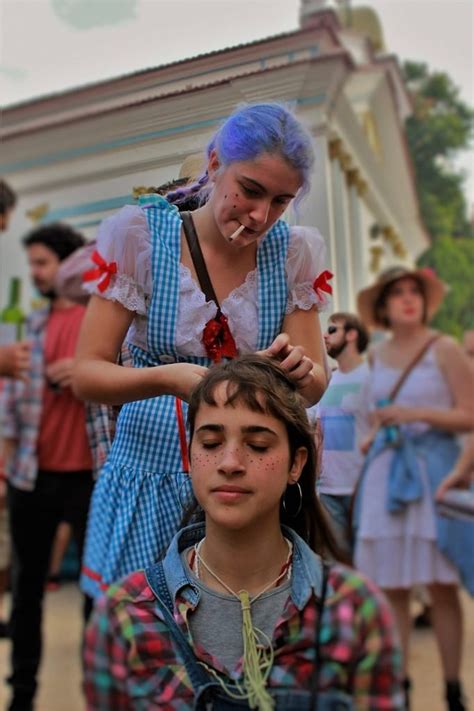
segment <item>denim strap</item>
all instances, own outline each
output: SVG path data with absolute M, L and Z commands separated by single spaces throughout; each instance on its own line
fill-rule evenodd
M 145 569 L 145 574 L 149 585 L 156 597 L 160 609 L 165 619 L 168 629 L 180 652 L 183 658 L 186 670 L 191 681 L 194 690 L 196 694 L 200 688 L 209 684 L 211 680 L 210 676 L 206 673 L 202 666 L 197 663 L 195 655 L 188 641 L 175 621 L 173 614 L 174 604 L 168 589 L 164 572 L 163 564 L 161 561 Z

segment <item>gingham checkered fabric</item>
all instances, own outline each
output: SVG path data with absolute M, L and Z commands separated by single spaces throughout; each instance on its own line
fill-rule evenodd
M 125 404 L 120 413 L 112 449 L 94 490 L 90 513 L 81 586 L 89 595 L 96 596 L 111 583 L 132 571 L 156 561 L 165 550 L 178 528 L 182 514 L 182 502 L 190 499 L 189 477 L 183 472 L 174 396 L 162 396 Z M 206 366 L 213 365 L 207 357 L 183 357 L 176 351 L 175 338 L 179 298 L 179 275 L 181 220 L 178 210 L 159 196 L 146 196 L 144 205 L 152 239 L 152 259 L 153 291 L 148 313 L 147 351 L 130 345 L 135 368 L 174 362 L 190 362 Z M 257 260 L 259 315 L 258 349 L 268 347 L 281 330 L 287 301 L 285 266 L 290 231 L 286 223 L 278 222 L 269 232 L 259 246 Z M 186 405 L 182 405 L 186 417 Z

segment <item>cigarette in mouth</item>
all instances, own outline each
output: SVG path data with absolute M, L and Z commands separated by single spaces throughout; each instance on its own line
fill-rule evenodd
M 245 225 L 241 224 L 232 234 L 229 238 L 229 242 L 230 240 L 231 242 L 245 229 Z

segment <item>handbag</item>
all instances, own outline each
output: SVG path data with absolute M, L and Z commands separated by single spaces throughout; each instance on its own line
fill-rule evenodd
M 447 490 L 441 501 L 436 502 L 437 513 L 442 516 L 470 522 L 474 522 L 474 489 L 454 489 Z

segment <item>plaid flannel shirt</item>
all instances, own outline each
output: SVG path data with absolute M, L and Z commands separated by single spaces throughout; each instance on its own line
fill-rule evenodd
M 44 340 L 50 309 L 46 308 L 35 310 L 26 320 L 25 337 L 31 344 L 30 368 L 27 382 L 10 379 L 6 380 L 3 389 L 0 407 L 2 419 L 1 433 L 3 438 L 14 439 L 18 442 L 14 456 L 6 468 L 7 478 L 13 486 L 23 490 L 30 491 L 34 489 L 37 475 L 37 463 L 36 448 L 42 412 L 42 400 L 44 380 Z
M 114 586 L 99 600 L 85 638 L 85 688 L 88 711 L 150 711 L 157 709 L 168 711 L 193 707 L 193 689 L 181 657 L 156 605 L 156 600 L 143 571 L 137 571 Z M 401 660 L 392 615 L 387 602 L 378 589 L 359 573 L 343 566 L 333 565 L 330 571 L 325 609 L 321 630 L 321 652 L 320 690 L 336 689 L 351 694 L 356 709 L 366 711 L 394 711 L 404 708 L 401 688 Z M 275 658 L 269 678 L 269 687 L 283 687 L 289 690 L 309 688 L 313 671 L 315 631 L 318 613 L 317 599 L 321 581 L 315 581 L 315 556 L 302 540 L 289 531 L 295 545 L 291 593 L 273 634 Z M 174 617 L 191 644 L 198 659 L 211 667 L 227 681 L 240 676 L 241 664 L 232 673 L 192 640 L 188 618 L 199 601 L 199 595 L 188 579 L 179 552 L 189 545 L 189 533 L 195 531 L 202 537 L 202 527 L 193 526 L 176 534 L 164 561 L 166 578 L 175 600 Z M 171 589 L 170 580 L 177 582 L 176 589 Z M 188 540 L 182 544 L 183 534 Z

